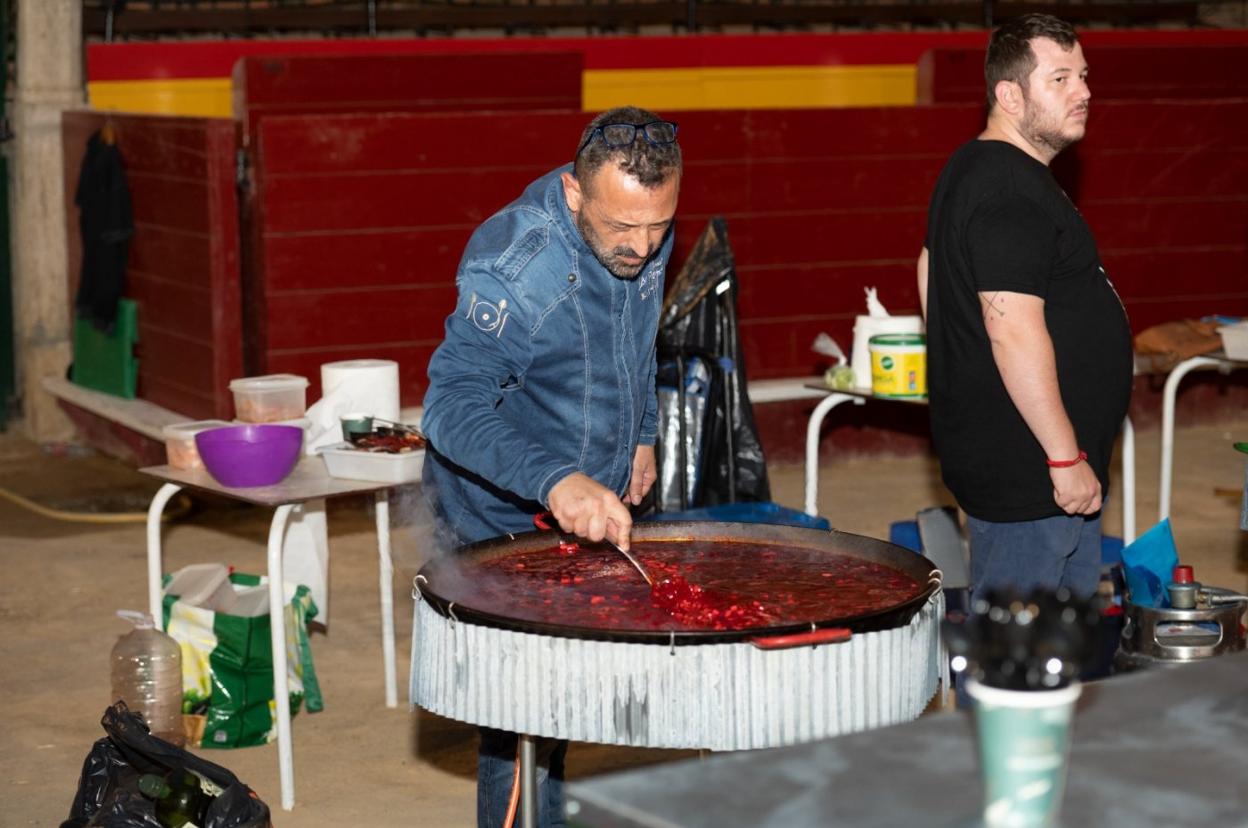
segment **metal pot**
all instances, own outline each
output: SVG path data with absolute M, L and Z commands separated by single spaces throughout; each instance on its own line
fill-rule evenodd
M 734 750 L 793 744 L 914 719 L 933 696 L 948 664 L 938 630 L 945 611 L 938 572 L 928 559 L 892 544 L 844 533 L 754 524 L 695 522 L 643 524 L 633 530 L 636 541 L 747 540 L 869 560 L 903 571 L 923 586 L 919 594 L 885 610 L 856 617 L 819 619 L 806 624 L 724 631 L 623 631 L 554 623 L 537 624 L 508 617 L 505 607 L 468 606 L 457 600 L 472 595 L 453 560 L 428 563 L 417 577 L 410 698 L 428 711 L 466 722 L 531 735 L 619 745 Z M 464 547 L 457 557 L 482 560 L 523 550 L 547 549 L 558 542 L 557 533 L 539 532 Z
M 471 623 L 502 629 L 587 639 L 676 645 L 749 640 L 760 635 L 785 636 L 831 626 L 861 633 L 904 626 L 940 587 L 941 572 L 928 558 L 896 545 L 858 535 L 798 527 L 705 521 L 645 523 L 634 525 L 633 540 L 678 544 L 692 541 L 733 543 L 752 542 L 800 552 L 865 560 L 900 571 L 924 587 L 919 593 L 884 609 L 852 616 L 805 619 L 798 623 L 734 630 L 683 630 L 641 631 L 523 620 L 505 614 L 500 607 L 472 606 L 473 584 L 470 574 L 473 564 L 528 551 L 547 550 L 559 543 L 560 534 L 548 530 L 486 541 L 461 548 L 453 555 L 427 563 L 418 575 L 420 596 L 438 613 Z

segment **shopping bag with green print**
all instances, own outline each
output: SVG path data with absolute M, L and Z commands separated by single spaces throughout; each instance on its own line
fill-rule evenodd
M 276 738 L 276 710 L 273 695 L 271 632 L 266 578 L 240 573 L 228 573 L 223 565 L 200 565 L 186 568 L 165 579 L 164 626 L 169 635 L 182 644 L 184 711 L 189 722 L 202 722 L 202 736 L 196 726 L 189 735 L 203 747 L 230 748 L 264 744 Z M 304 703 L 310 713 L 323 708 L 307 634 L 307 623 L 318 613 L 307 586 L 286 583 L 283 588 L 290 712 L 293 716 Z

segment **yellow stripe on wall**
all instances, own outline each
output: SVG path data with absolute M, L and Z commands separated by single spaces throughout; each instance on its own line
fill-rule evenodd
M 903 64 L 854 66 L 730 67 L 628 70 L 586 70 L 583 74 L 583 104 L 585 111 L 600 111 L 621 105 L 636 105 L 657 110 L 682 110 L 910 106 L 915 104 L 915 66 Z M 132 81 L 95 81 L 87 84 L 91 104 L 95 109 L 137 113 L 232 118 L 232 95 L 229 77 Z
M 896 65 L 756 67 L 726 67 L 631 70 L 586 70 L 583 74 L 583 103 L 586 111 L 598 111 L 631 104 L 657 110 L 856 107 L 863 106 L 910 106 L 915 104 L 916 68 L 911 64 Z
M 131 81 L 96 81 L 88 83 L 89 104 L 95 109 L 134 113 L 210 117 L 232 117 L 232 86 L 230 77 L 214 78 L 174 79 Z

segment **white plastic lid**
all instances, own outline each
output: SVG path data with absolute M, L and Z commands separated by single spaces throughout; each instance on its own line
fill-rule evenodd
M 266 392 L 296 390 L 308 388 L 309 382 L 307 378 L 291 374 L 276 374 L 253 377 L 239 378 L 231 381 L 228 386 L 230 391 L 259 392 Z
M 264 425 L 285 425 L 298 427 L 302 429 L 306 432 L 311 428 L 313 424 L 311 419 L 307 417 L 295 418 L 264 423 Z M 237 419 L 231 423 L 225 425 L 257 425 L 254 423 Z
M 234 424 L 221 420 L 204 420 L 166 425 L 162 430 L 164 438 L 177 440 L 192 439 L 197 433 L 218 428 L 229 427 Z

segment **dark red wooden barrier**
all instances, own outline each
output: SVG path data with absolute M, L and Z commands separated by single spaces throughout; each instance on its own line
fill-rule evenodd
M 264 212 L 258 227 L 265 262 L 262 370 L 295 371 L 315 380 L 324 361 L 359 356 L 397 357 L 403 366 L 404 405 L 417 404 L 423 391 L 425 364 L 453 304 L 453 276 L 463 245 L 476 224 L 509 201 L 533 178 L 569 158 L 587 115 L 567 112 L 471 113 L 266 118 L 260 128 L 257 181 Z M 950 151 L 982 128 L 982 108 L 974 104 L 909 108 L 665 113 L 679 120 L 687 167 L 682 190 L 675 261 L 681 262 L 710 215 L 725 215 L 742 285 L 740 308 L 743 341 L 752 379 L 812 373 L 823 363 L 808 347 L 821 330 L 848 346 L 854 316 L 864 310 L 863 286 L 876 286 L 893 313 L 917 312 L 913 262 L 922 245 L 929 191 Z M 1248 249 L 1242 228 L 1248 225 L 1248 149 L 1239 126 L 1248 119 L 1248 101 L 1171 103 L 1111 102 L 1094 107 L 1087 140 L 1059 158 L 1056 171 L 1089 220 L 1136 329 L 1170 319 L 1214 312 L 1248 314 Z
M 234 182 L 235 126 L 232 120 L 115 115 L 109 118 L 126 166 L 136 230 L 131 241 L 126 294 L 139 304 L 139 397 L 192 418 L 230 418 L 234 414 L 228 380 L 242 375 L 242 330 L 240 312 L 238 216 Z M 87 137 L 106 121 L 101 113 L 67 112 L 64 116 L 71 286 L 76 285 L 81 263 L 81 249 L 72 197 Z
M 255 152 L 256 258 L 263 266 L 252 306 L 261 310 L 249 332 L 249 344 L 256 349 L 258 372 L 297 372 L 313 381 L 312 396 L 319 394 L 319 367 L 323 362 L 362 357 L 392 358 L 400 361 L 404 405 L 419 405 L 429 356 L 441 338 L 443 320 L 454 304 L 454 273 L 462 249 L 474 227 L 516 194 L 531 180 L 571 155 L 587 117 L 579 112 L 526 112 L 269 116 L 259 121 Z
M 1248 97 L 1248 45 L 1132 46 L 1084 45 L 1084 52 L 1089 64 L 1089 79 L 1094 101 L 1166 99 L 1192 100 Z M 918 104 L 982 102 L 985 98 L 984 61 L 986 49 L 936 48 L 923 53 L 917 64 L 916 95 Z
M 236 118 L 241 122 L 245 137 L 253 134 L 256 119 L 269 115 L 320 114 L 356 112 L 408 112 L 427 111 L 581 109 L 583 54 L 571 52 L 525 54 L 502 52 L 470 54 L 391 54 L 247 56 L 239 60 L 232 71 Z
M 583 55 L 550 51 L 544 54 L 492 53 L 248 57 L 235 66 L 236 114 L 243 120 L 251 170 L 243 221 L 247 231 L 243 281 L 246 300 L 246 363 L 249 374 L 292 370 L 312 380 L 312 399 L 319 393 L 319 364 L 361 356 L 397 359 L 402 367 L 406 404 L 416 404 L 432 346 L 430 324 L 441 332 L 434 308 L 450 307 L 445 289 L 438 295 L 425 275 L 430 257 L 456 260 L 471 227 L 486 217 L 497 185 L 496 159 L 513 152 L 511 130 L 534 108 L 580 113 Z M 479 135 L 464 136 L 455 123 L 434 119 L 422 126 L 446 133 L 397 135 L 387 128 L 400 113 L 434 113 L 485 109 L 498 112 Z M 450 146 L 457 162 L 439 172 L 438 161 L 426 154 L 425 145 Z M 453 208 L 467 211 L 457 227 L 447 216 Z M 463 175 L 461 160 L 471 156 L 477 169 Z M 550 145 L 548 155 L 555 159 L 573 150 Z M 281 123 L 261 137 L 265 124 L 276 117 Z M 579 127 L 564 140 L 574 143 Z

